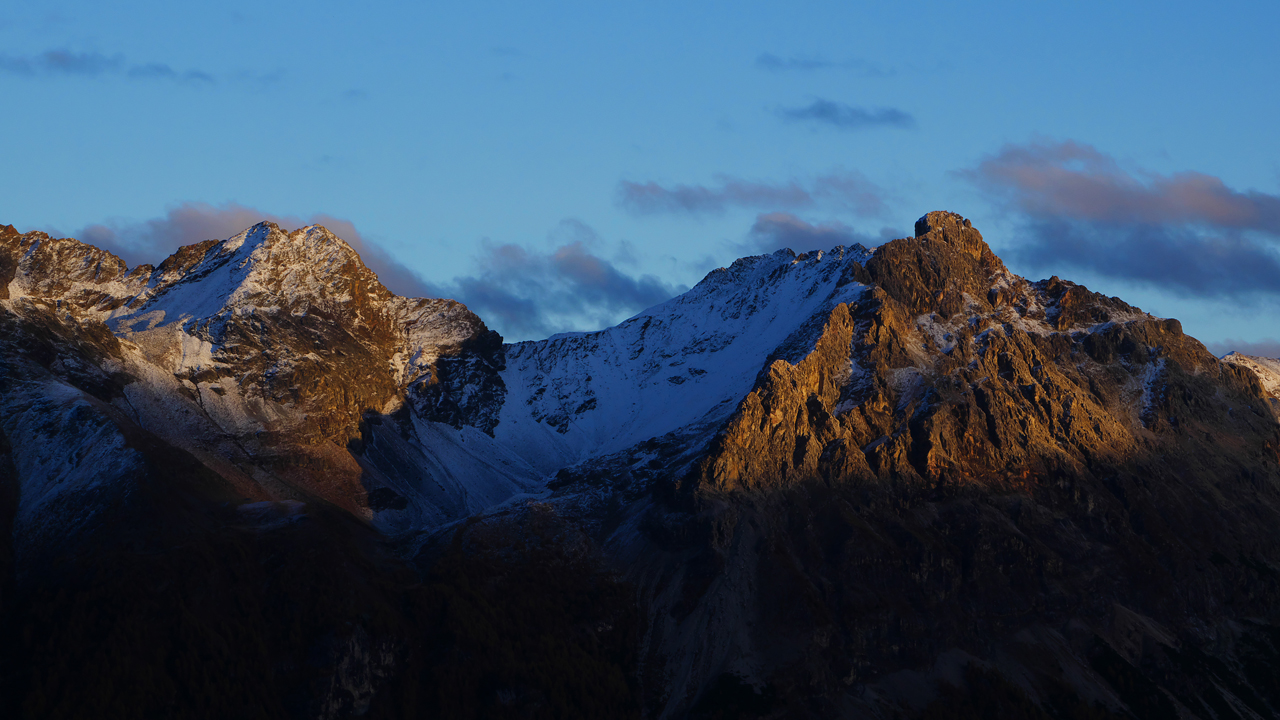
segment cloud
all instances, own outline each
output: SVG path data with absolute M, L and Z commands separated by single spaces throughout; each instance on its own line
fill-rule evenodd
M 1258 357 L 1275 358 L 1280 359 L 1280 340 L 1274 339 L 1265 339 L 1254 342 L 1232 339 L 1227 339 L 1222 341 L 1208 343 L 1207 346 L 1211 352 L 1220 357 L 1234 351 L 1246 355 Z
M 789 213 L 774 212 L 759 215 L 749 232 L 746 247 L 757 252 L 772 252 L 782 248 L 788 248 L 798 252 L 817 250 L 828 250 L 840 245 L 849 246 L 856 244 L 867 246 L 877 245 L 881 240 L 859 233 L 849 226 L 839 222 L 834 222 L 814 225 Z
M 1280 292 L 1280 196 L 1232 189 L 1218 178 L 1194 171 L 1165 175 L 1124 169 L 1116 160 L 1091 146 L 1068 141 L 1059 143 L 1041 142 L 1008 146 L 962 174 L 1018 221 L 1023 238 L 1010 257 L 1042 269 L 1065 265 L 1088 269 L 1104 276 L 1133 281 L 1203 297 L 1239 297 Z
M 816 99 L 809 105 L 796 108 L 779 108 L 776 113 L 784 120 L 791 122 L 803 122 L 834 127 L 843 130 L 859 130 L 879 126 L 897 127 L 905 129 L 914 128 L 916 124 L 913 116 L 906 112 L 895 108 L 877 108 L 871 109 L 858 107 L 823 99 Z
M 855 70 L 872 77 L 886 77 L 894 74 L 893 70 L 887 70 L 876 64 L 860 59 L 850 59 L 843 61 L 833 61 L 819 56 L 793 55 L 785 58 L 766 52 L 756 57 L 755 64 L 757 68 L 772 72 L 804 72 L 834 69 L 839 70 Z
M 982 187 L 1005 198 L 1027 213 L 1042 217 L 1068 217 L 1085 221 L 1118 224 L 1192 224 L 1241 230 L 1254 229 L 1280 236 L 1280 197 L 1254 191 L 1240 192 L 1230 189 L 1218 178 L 1198 172 L 1184 172 L 1167 175 L 1127 172 L 1111 157 L 1088 145 L 1068 141 L 1059 143 L 1035 142 L 1025 145 L 1009 145 L 965 175 Z
M 122 75 L 131 79 L 150 80 L 164 80 L 192 84 L 211 84 L 215 82 L 212 76 L 204 72 L 192 70 L 181 72 L 175 70 L 167 64 L 152 62 L 140 64 L 129 64 L 123 55 L 118 54 L 109 56 L 94 52 L 79 53 L 65 50 L 51 50 L 31 56 L 17 56 L 0 54 L 0 71 L 30 77 L 82 76 L 89 77 L 112 75 Z
M 0 69 L 11 73 L 30 76 L 40 74 L 96 75 L 117 71 L 124 66 L 123 56 L 118 55 L 109 57 L 98 53 L 77 53 L 61 50 L 53 50 L 30 57 L 0 55 Z
M 442 293 L 460 300 L 508 339 L 534 339 L 569 330 L 592 330 L 608 326 L 686 290 L 684 286 L 670 285 L 651 275 L 636 276 L 626 273 L 591 250 L 602 243 L 595 232 L 577 220 L 565 220 L 551 236 L 553 249 L 545 251 L 517 244 L 485 244 L 476 259 L 477 274 L 455 278 L 450 286 L 441 289 Z
M 80 240 L 115 253 L 132 266 L 144 263 L 157 264 L 180 247 L 210 239 L 226 239 L 261 221 L 271 221 L 289 230 L 314 224 L 322 225 L 353 247 L 367 266 L 376 273 L 383 284 L 395 294 L 412 297 L 434 296 L 433 288 L 407 267 L 396 260 L 383 248 L 365 239 L 351 221 L 325 214 L 314 214 L 307 218 L 290 215 L 279 215 L 234 203 L 215 205 L 204 203 L 184 203 L 169 210 L 163 217 L 140 221 L 114 220 L 85 227 L 75 234 Z
M 653 181 L 641 183 L 624 181 L 618 187 L 618 203 L 633 214 L 643 215 L 667 213 L 702 214 L 721 214 L 733 207 L 768 210 L 809 208 L 821 205 L 850 210 L 862 215 L 881 216 L 888 212 L 884 201 L 885 191 L 859 173 L 841 171 L 818 177 L 806 183 L 795 180 L 785 183 L 769 183 L 719 176 L 715 185 L 684 185 L 664 186 Z
M 739 251 L 750 253 L 770 253 L 783 248 L 787 248 L 797 252 L 806 252 L 814 250 L 829 250 L 837 246 L 849 246 L 859 244 L 869 248 L 898 237 L 906 237 L 905 233 L 889 227 L 882 228 L 877 235 L 868 235 L 838 221 L 815 224 L 810 223 L 792 214 L 783 212 L 772 212 L 758 215 L 744 242 L 735 246 Z

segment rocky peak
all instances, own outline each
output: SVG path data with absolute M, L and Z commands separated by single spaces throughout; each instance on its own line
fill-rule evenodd
M 149 326 L 168 323 L 183 317 L 207 318 L 229 312 L 277 312 L 304 313 L 314 308 L 360 322 L 368 318 L 370 302 L 386 302 L 392 297 L 349 245 L 321 226 L 309 226 L 287 233 L 271 222 L 262 222 L 226 240 L 205 242 L 182 247 L 156 269 L 143 292 L 130 299 L 126 308 L 111 315 L 117 325 L 128 327 L 137 321 L 123 319 L 147 317 Z
M 1009 274 L 1003 263 L 992 251 L 969 221 L 954 213 L 937 211 L 927 214 L 915 223 L 916 237 L 891 241 L 879 247 L 867 264 L 869 279 L 913 314 L 935 312 L 947 319 L 975 304 L 981 312 L 991 309 L 990 289 L 1003 277 Z
M 139 284 L 140 277 L 129 275 L 126 263 L 112 253 L 69 238 L 54 238 L 40 230 L 21 234 L 11 226 L 3 226 L 0 236 L 0 299 L 10 299 L 24 296 L 64 300 L 76 306 L 87 308 L 109 302 Z
M 1232 352 L 1222 358 L 1223 362 L 1233 366 L 1245 368 L 1252 371 L 1258 377 L 1264 394 L 1270 398 L 1272 402 L 1280 406 L 1280 359 L 1245 355 L 1238 352 Z

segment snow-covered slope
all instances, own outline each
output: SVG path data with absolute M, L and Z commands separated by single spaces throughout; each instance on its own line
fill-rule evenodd
M 689 292 L 646 310 L 619 325 L 599 332 L 556 335 L 544 341 L 520 343 L 507 347 L 507 368 L 502 374 L 508 393 L 495 434 L 496 441 L 512 447 L 546 473 L 593 456 L 615 452 L 694 424 L 717 429 L 753 387 L 760 372 L 777 356 L 803 354 L 815 339 L 804 332 L 826 318 L 837 304 L 857 299 L 867 288 L 853 280 L 851 268 L 870 255 L 863 247 L 796 255 L 788 250 L 739 260 L 730 267 L 715 270 Z
M 497 375 L 504 392 L 499 406 L 487 409 L 497 417 L 490 436 L 470 426 L 453 427 L 415 415 L 397 424 L 389 421 L 370 428 L 362 458 L 371 478 L 391 491 L 392 502 L 378 508 L 377 521 L 385 530 L 404 531 L 434 526 L 497 505 L 515 493 L 538 493 L 564 468 L 629 449 L 677 431 L 686 434 L 685 444 L 703 448 L 736 410 L 773 358 L 800 358 L 810 350 L 820 326 L 836 305 L 858 299 L 868 288 L 852 279 L 870 251 L 857 246 L 799 255 L 788 250 L 741 260 L 711 273 L 689 292 L 646 310 L 619 325 L 598 332 L 566 334 L 505 346 L 505 367 Z M 406 466 L 403 457 L 417 458 Z

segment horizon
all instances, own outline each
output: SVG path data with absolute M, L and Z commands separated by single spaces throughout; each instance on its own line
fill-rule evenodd
M 1066 9 L 940 2 L 921 13 L 882 3 L 777 8 L 763 4 L 601 8 L 578 2 L 535 8 L 500 2 L 462 8 L 351 8 L 338 4 L 186 8 L 132 1 L 123 10 L 70 1 L 0 16 L 0 87 L 12 101 L 3 156 L 10 171 L 0 182 L 0 217 L 22 231 L 42 230 L 109 249 L 133 264 L 158 262 L 179 244 L 229 237 L 258 219 L 323 225 L 355 246 L 393 292 L 457 298 L 511 341 L 601 329 L 673 296 L 734 259 L 790 245 L 796 252 L 905 237 L 918 213 L 945 207 L 970 219 L 1013 272 L 1033 280 L 1058 275 L 1162 317 L 1174 317 L 1216 353 L 1280 354 L 1280 144 L 1271 129 L 1280 117 L 1269 80 L 1280 54 L 1268 36 L 1280 7 L 1140 3 L 1120 8 L 1095 2 Z
M 287 234 L 292 234 L 316 227 L 323 229 L 349 245 L 361 260 L 393 294 L 400 295 L 396 290 L 389 288 L 383 278 L 383 273 L 395 276 L 409 271 L 376 246 L 371 246 L 357 235 L 352 241 L 320 223 L 310 223 L 292 228 L 282 225 L 274 220 L 264 219 L 224 238 L 205 238 L 221 243 L 248 232 L 259 225 L 271 225 Z M 678 294 L 642 308 L 610 325 L 599 328 L 586 330 L 561 330 L 542 337 L 518 338 L 509 338 L 499 332 L 505 344 L 514 344 L 524 342 L 535 342 L 563 335 L 578 335 L 604 331 L 657 307 L 693 289 L 693 286 L 683 288 Z M 1250 356 L 1259 356 L 1280 359 L 1280 343 L 1272 343 L 1266 342 L 1254 343 L 1251 348 L 1247 343 L 1243 349 L 1236 349 L 1229 341 L 1224 343 L 1204 343 L 1207 349 L 1218 358 L 1234 353 Z M 855 242 L 851 245 L 839 245 L 828 248 L 817 248 L 806 251 L 800 251 L 787 247 L 782 247 L 770 251 L 741 257 L 761 257 L 787 251 L 797 258 L 809 253 L 817 252 L 825 256 L 838 249 L 861 245 Z M 158 267 L 168 256 L 155 263 L 130 264 L 126 259 L 120 258 L 130 272 L 143 265 Z M 914 234 L 900 238 L 894 238 L 870 245 L 862 245 L 873 252 L 883 245 L 894 240 L 916 237 Z M 709 270 L 693 284 L 695 285 L 717 270 L 726 268 L 727 264 Z M 456 300 L 456 298 L 437 295 L 413 296 L 401 295 L 403 297 L 427 297 L 439 299 Z M 1023 278 L 1033 283 L 1045 281 L 1049 278 Z M 185 245 L 174 249 L 170 256 L 177 253 Z M 98 248 L 118 256 L 108 248 Z M 1059 278 L 1065 281 L 1072 282 L 1071 278 Z M 480 319 L 487 323 L 486 318 L 481 314 Z M 1150 312 L 1142 308 L 1138 308 L 1144 312 Z M 77 238 L 69 238 L 83 242 Z M 1089 288 L 1081 283 L 1076 283 L 1085 287 Z M 981 228 L 976 228 L 980 233 Z

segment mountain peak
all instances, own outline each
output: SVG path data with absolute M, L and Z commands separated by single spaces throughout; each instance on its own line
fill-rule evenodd
M 1271 398 L 1273 402 L 1280 403 L 1280 358 L 1269 358 L 1257 356 L 1251 356 L 1233 351 L 1222 358 L 1222 362 L 1235 366 L 1246 368 L 1252 371 L 1257 375 L 1264 393 Z
M 968 220 L 955 213 L 935 210 L 920 218 L 915 225 L 916 237 L 892 240 L 879 247 L 866 265 L 871 280 L 915 315 L 937 311 L 946 319 L 975 303 L 983 311 L 991 310 L 991 289 L 1002 281 L 1013 282 L 1014 278 Z
M 972 229 L 972 225 L 969 220 L 956 213 L 948 211 L 931 211 L 917 220 L 914 225 L 915 237 L 920 237 L 936 230 L 944 231 L 948 230 L 957 231 L 965 229 Z

